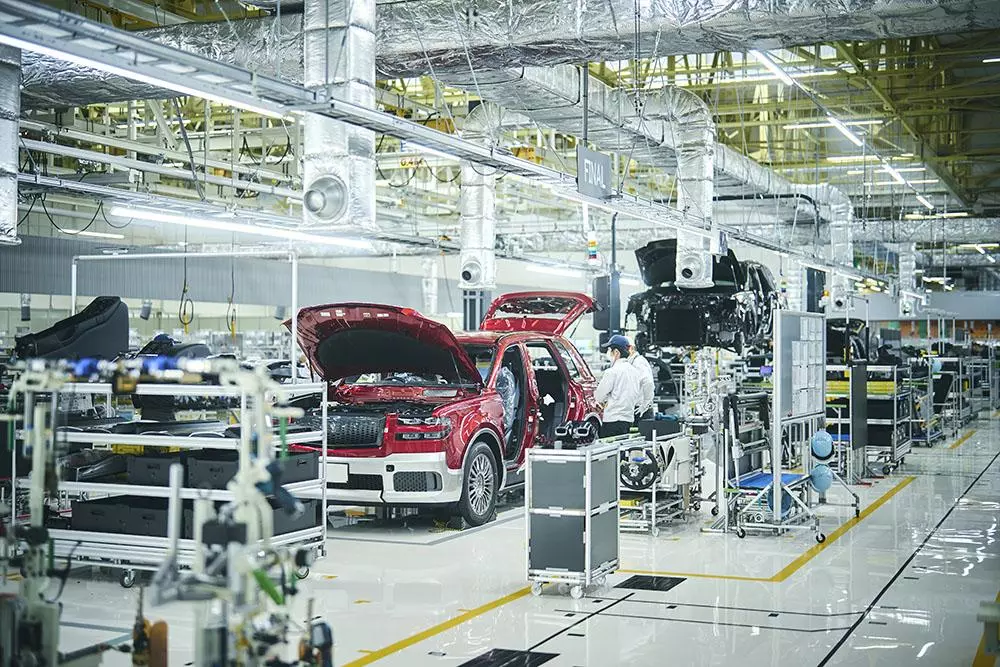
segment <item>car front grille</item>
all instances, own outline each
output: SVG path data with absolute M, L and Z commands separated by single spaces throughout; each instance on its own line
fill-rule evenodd
M 385 422 L 384 416 L 349 415 L 329 415 L 328 420 L 328 446 L 334 448 L 376 448 L 381 445 Z
M 328 483 L 328 488 L 342 490 L 383 491 L 383 481 L 381 475 L 373 474 L 349 474 L 347 483 Z
M 442 487 L 441 478 L 440 474 L 433 472 L 407 471 L 397 472 L 393 475 L 393 482 L 394 490 L 398 492 L 423 492 L 440 491 Z

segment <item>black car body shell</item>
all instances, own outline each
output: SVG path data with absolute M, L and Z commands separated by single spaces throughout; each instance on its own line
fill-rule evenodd
M 731 250 L 725 255 L 713 258 L 713 288 L 679 288 L 674 284 L 677 246 L 676 239 L 652 241 L 635 252 L 640 272 L 649 289 L 630 297 L 626 316 L 635 315 L 638 332 L 636 338 L 641 347 L 698 346 L 718 347 L 742 353 L 746 347 L 763 345 L 771 334 L 772 308 L 781 298 L 768 268 L 756 262 L 740 262 Z

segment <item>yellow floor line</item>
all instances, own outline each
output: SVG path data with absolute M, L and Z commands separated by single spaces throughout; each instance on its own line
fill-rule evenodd
M 856 525 L 869 516 L 904 488 L 915 480 L 916 476 L 910 476 L 903 479 L 895 486 L 862 510 L 858 516 L 849 520 L 841 525 L 831 533 L 823 543 L 816 544 L 781 570 L 770 579 L 774 582 L 780 582 L 784 581 Z
M 966 433 L 948 448 L 950 449 L 956 449 L 962 445 L 974 435 L 977 431 L 977 429 L 972 429 Z
M 994 667 L 996 663 L 997 657 L 994 655 L 988 655 L 985 650 L 986 637 L 985 628 L 972 663 L 972 667 Z M 1000 593 L 998 593 L 995 601 L 1000 604 Z
M 643 574 L 655 576 L 671 576 L 771 583 L 783 582 L 836 540 L 884 504 L 901 490 L 917 478 L 912 476 L 904 479 L 861 512 L 859 517 L 853 518 L 841 525 L 828 536 L 825 542 L 812 547 L 772 577 L 749 577 L 734 575 L 723 575 L 640 570 L 636 569 L 621 569 L 617 571 L 624 574 Z M 372 651 L 363 651 L 365 655 L 341 667 L 362 667 L 403 650 L 511 602 L 530 595 L 530 587 L 525 587 L 510 594 L 477 607 L 378 650 Z
M 480 606 L 385 647 L 371 652 L 364 656 L 346 664 L 341 667 L 361 667 L 403 650 L 418 643 L 455 627 L 465 622 L 520 598 L 530 595 L 530 587 L 525 587 L 503 597 Z

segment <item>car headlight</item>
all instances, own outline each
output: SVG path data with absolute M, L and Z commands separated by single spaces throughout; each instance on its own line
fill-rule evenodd
M 441 426 L 450 424 L 450 419 L 439 417 L 415 418 L 407 418 L 399 417 L 397 420 L 400 425 L 409 426 Z

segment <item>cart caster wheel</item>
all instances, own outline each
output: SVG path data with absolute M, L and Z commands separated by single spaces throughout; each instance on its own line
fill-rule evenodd
M 711 511 L 711 515 L 714 516 L 718 516 L 720 511 L 718 506 L 714 506 Z
M 574 585 L 570 590 L 570 595 L 573 599 L 578 600 L 582 598 L 584 593 L 583 587 L 578 585 Z
M 540 596 L 543 590 L 543 584 L 540 582 L 533 582 L 531 586 L 531 594 L 536 597 Z
M 816 541 L 821 544 L 825 542 L 827 538 L 826 539 L 826 535 L 822 533 L 818 533 L 815 537 Z
M 882 469 L 883 475 L 887 475 L 891 474 L 892 470 L 890 466 L 888 465 L 884 465 Z
M 126 570 L 122 572 L 119 582 L 122 587 L 127 589 L 133 587 L 136 581 L 136 574 L 134 570 Z
M 607 585 L 607 581 L 606 576 L 602 575 L 597 579 L 595 581 L 596 586 L 602 588 L 606 586 Z
M 561 595 L 567 594 L 570 590 L 570 585 L 565 583 L 558 583 L 557 586 L 557 592 Z
M 694 503 L 692 507 L 694 512 L 699 512 L 701 507 L 700 503 Z
M 737 528 L 735 532 L 737 537 L 741 539 L 745 538 L 747 533 L 746 533 L 745 529 L 741 528 Z
M 310 569 L 307 565 L 296 569 L 293 575 L 299 580 L 303 580 L 307 578 L 310 574 Z
M 660 531 L 659 527 L 653 527 L 651 530 L 651 534 L 654 538 L 659 536 L 660 535 Z

